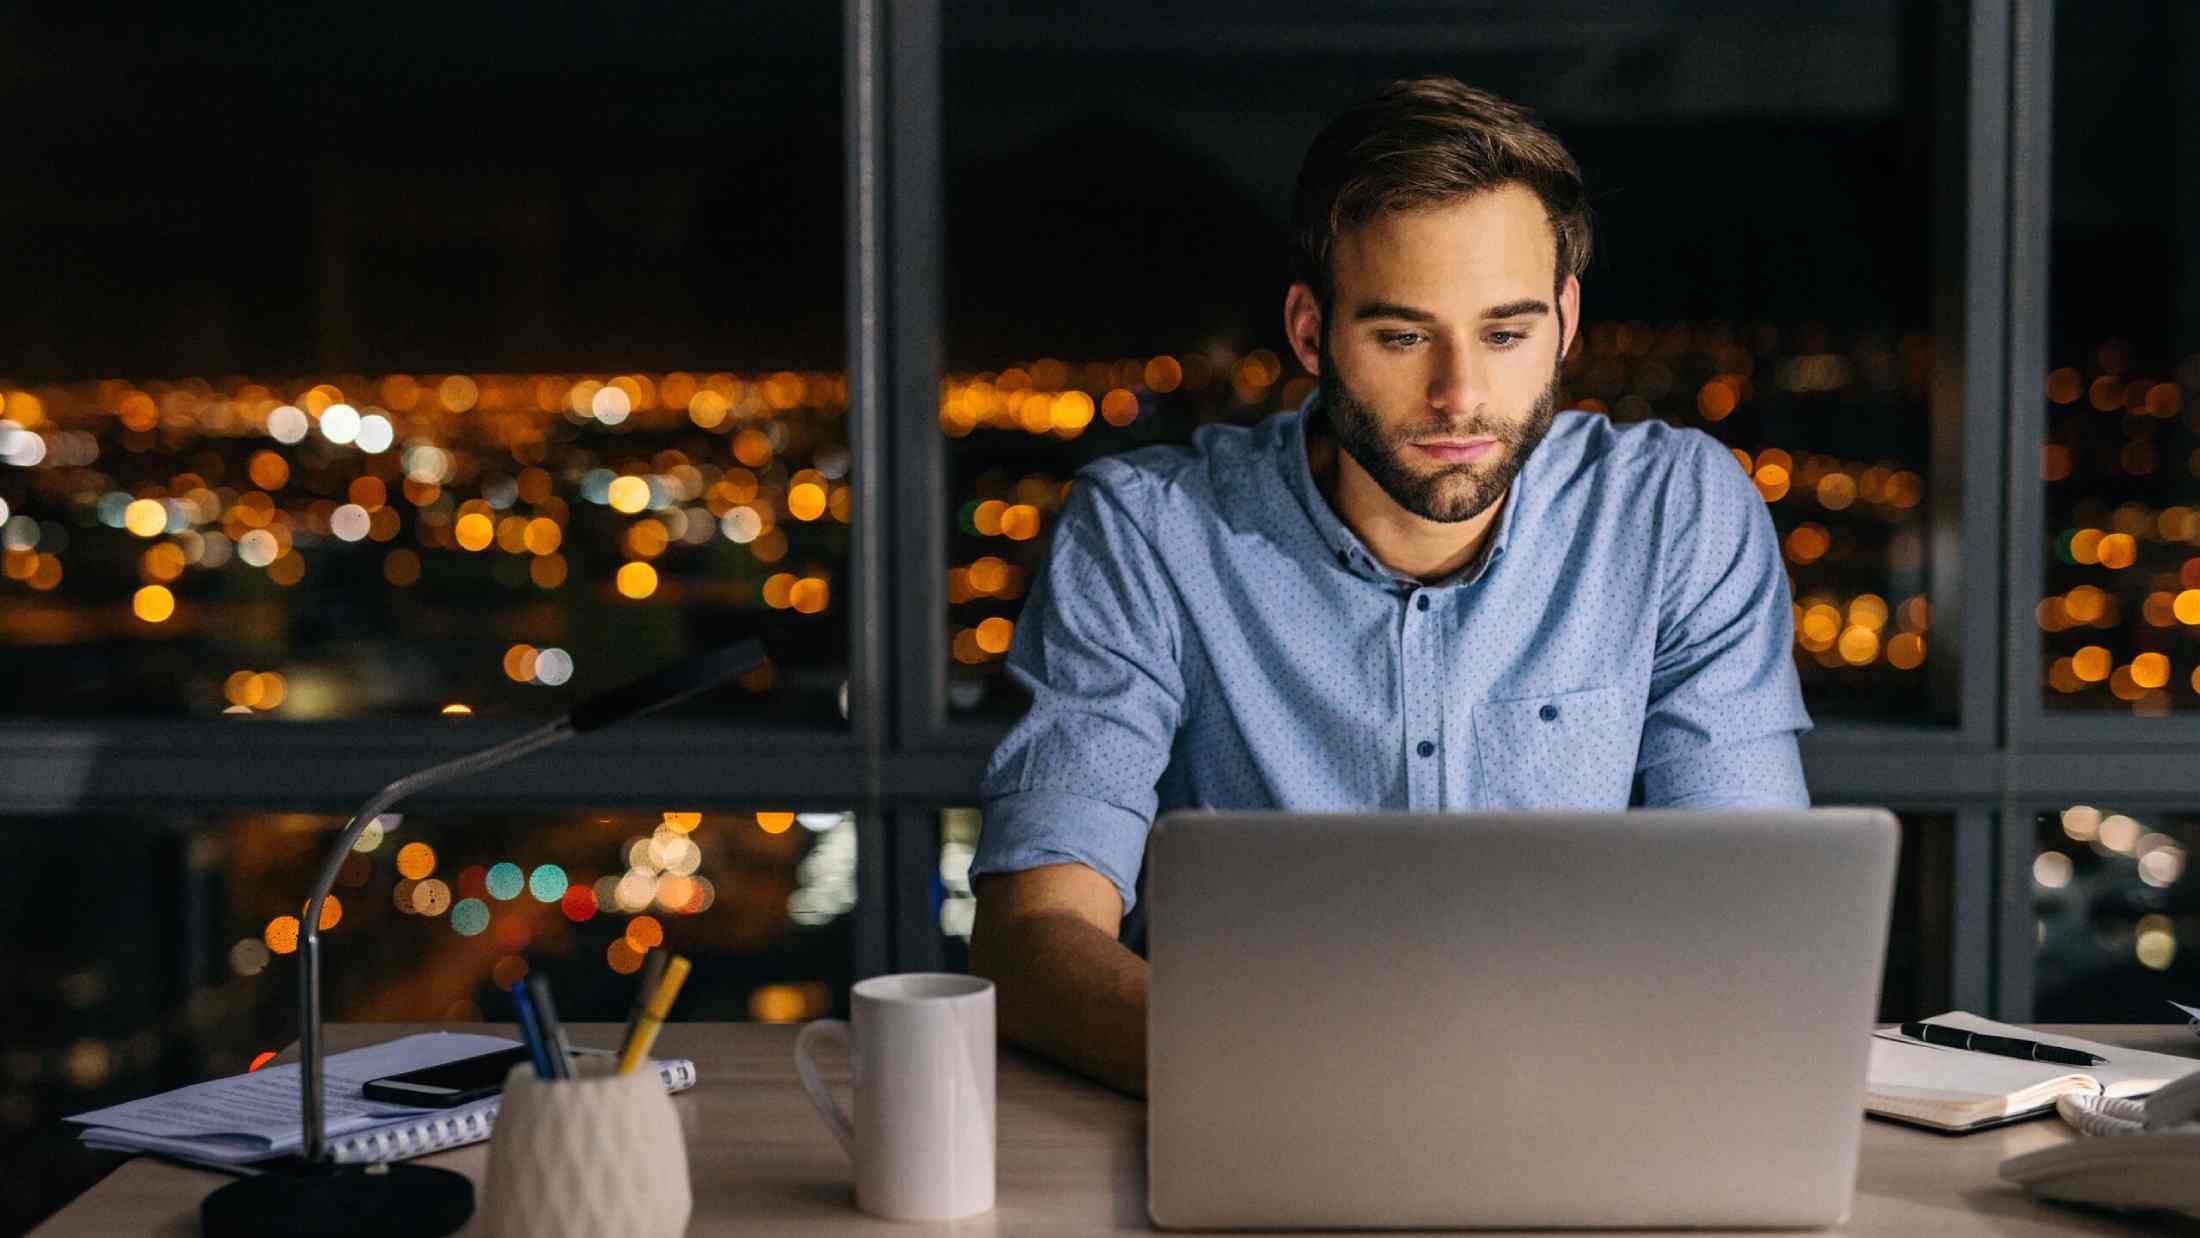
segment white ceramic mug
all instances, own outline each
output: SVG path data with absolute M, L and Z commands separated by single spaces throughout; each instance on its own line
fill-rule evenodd
M 819 1019 L 802 1028 L 794 1052 L 802 1085 L 855 1164 L 857 1206 L 865 1212 L 894 1220 L 937 1220 L 969 1217 L 992 1209 L 995 1191 L 995 990 L 989 980 L 944 972 L 875 976 L 852 988 L 852 1023 Z M 816 1042 L 828 1037 L 850 1042 L 854 1093 L 854 1118 L 839 1106 L 818 1076 L 814 1058 Z

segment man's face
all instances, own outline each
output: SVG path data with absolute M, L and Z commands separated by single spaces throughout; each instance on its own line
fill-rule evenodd
M 1436 208 L 1386 214 L 1339 238 L 1333 249 L 1333 295 L 1323 324 L 1318 383 L 1340 445 L 1400 508 L 1432 522 L 1469 521 L 1499 499 L 1553 422 L 1564 333 L 1553 297 L 1556 243 L 1539 200 L 1523 187 L 1508 186 Z M 1569 278 L 1565 299 L 1578 303 L 1578 285 Z

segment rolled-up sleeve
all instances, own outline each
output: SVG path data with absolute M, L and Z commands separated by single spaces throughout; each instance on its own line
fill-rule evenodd
M 1181 610 L 1149 541 L 1116 486 L 1129 480 L 1102 462 L 1081 473 L 1059 518 L 1048 558 L 1019 622 L 1006 663 L 1007 673 L 1031 694 L 1031 706 L 994 752 L 981 786 L 982 832 L 970 872 L 1016 871 L 1061 862 L 1082 862 L 1113 881 L 1129 911 L 1165 768 L 1183 711 Z
M 1793 657 L 1793 620 L 1789 587 L 1770 515 L 1750 479 L 1716 441 L 1699 432 L 1688 435 L 1695 451 L 1677 461 L 1664 516 L 1673 522 L 1672 553 L 1661 596 L 1658 634 L 1637 766 L 1643 805 L 1650 807 L 1805 807 L 1809 804 L 1796 739 L 1813 725 L 1805 708 Z

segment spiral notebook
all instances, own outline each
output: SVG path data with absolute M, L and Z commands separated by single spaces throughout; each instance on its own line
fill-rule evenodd
M 298 1154 L 301 1144 L 298 1066 L 289 1064 L 195 1085 L 65 1119 L 81 1126 L 80 1139 L 89 1147 L 156 1155 L 242 1174 L 256 1174 L 258 1165 Z M 409 1108 L 364 1099 L 359 1090 L 367 1080 L 517 1046 L 518 1042 L 498 1037 L 456 1033 L 423 1033 L 368 1048 L 330 1055 L 324 1062 L 325 1121 L 331 1158 L 340 1163 L 369 1163 L 401 1160 L 489 1139 L 501 1104 L 497 1096 L 450 1109 Z M 656 1062 L 660 1078 L 669 1092 L 685 1091 L 697 1082 L 694 1062 L 683 1059 Z

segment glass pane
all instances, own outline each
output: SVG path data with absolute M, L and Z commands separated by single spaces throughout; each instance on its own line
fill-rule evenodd
M 339 922 L 324 934 L 324 1002 L 330 1018 L 375 1021 L 507 1019 L 505 986 L 532 970 L 551 976 L 564 1018 L 575 1021 L 625 1019 L 636 972 L 652 949 L 674 950 L 693 959 L 697 972 L 678 1009 L 682 1019 L 790 1021 L 831 1013 L 850 974 L 850 917 L 856 901 L 856 825 L 849 812 L 707 811 L 496 817 L 401 814 L 381 830 L 370 827 L 338 880 Z M 240 1032 L 283 1036 L 294 1023 L 295 972 L 283 956 L 296 946 L 298 899 L 340 819 L 279 815 L 227 821 L 212 833 L 222 882 L 223 967 L 234 979 Z
M 21 1234 L 93 1184 L 122 1158 L 85 1149 L 61 1118 L 188 1081 L 197 1065 L 191 1050 L 193 1021 L 207 1005 L 210 957 L 192 961 L 179 927 L 195 892 L 186 837 L 160 823 L 115 819 L 0 818 L 15 884 L 0 910 L 9 959 L 0 969 L 0 1008 L 7 1011 L 7 1034 L 0 1046 L 0 1162 L 6 1163 L 9 1189 L 0 1192 L 0 1233 Z
M 721 807 L 678 812 L 588 811 L 496 815 L 407 813 L 363 837 L 338 879 L 334 922 L 323 934 L 324 1009 L 329 1020 L 376 1022 L 510 1019 L 502 986 L 530 971 L 549 976 L 568 1022 L 624 1022 L 644 952 L 674 950 L 695 963 L 673 1016 L 684 1021 L 794 1021 L 845 1011 L 856 909 L 857 826 L 850 812 L 739 811 Z M 13 1193 L 0 1209 L 57 1205 L 89 1185 L 103 1163 L 81 1152 L 60 1117 L 246 1067 L 297 1038 L 296 915 L 340 817 L 282 812 L 197 821 L 21 819 L 5 821 L 18 886 L 0 917 L 12 954 L 0 990 L 16 1031 L 0 1051 L 0 1146 L 13 1166 L 44 1165 L 59 1194 Z
M 2037 851 L 2030 870 L 2036 934 L 2034 1018 L 2048 1022 L 2164 1022 L 2182 1018 L 2169 1002 L 2200 1003 L 2200 895 L 2186 871 L 2189 854 L 2200 841 L 2200 814 L 2189 812 L 2120 811 L 2106 806 L 2076 805 L 2035 817 Z
M 2046 707 L 2066 711 L 2108 711 L 2156 717 L 2199 708 L 2200 524 L 2192 504 L 2200 465 L 2200 404 L 2187 396 L 2200 388 L 2200 264 L 2187 220 L 2200 192 L 2200 167 L 2188 138 L 2200 121 L 2200 91 L 2190 73 L 2133 73 L 2131 64 L 2179 64 L 2200 48 L 2200 18 L 2186 5 L 2159 0 L 2104 7 L 2061 4 L 2056 28 L 2047 439 L 2044 445 L 2046 571 L 2037 608 Z
M 1334 113 L 1397 77 L 1443 72 L 1532 106 L 1577 155 L 1590 186 L 1599 232 L 1585 286 L 1583 331 L 1564 371 L 1567 404 L 1631 421 L 1654 417 L 1705 430 L 1733 448 L 1769 502 L 1791 568 L 1801 676 L 1814 717 L 1918 720 L 1950 713 L 1928 688 L 1927 526 L 1932 277 L 1932 25 L 1922 6 L 1806 6 L 1768 27 L 1720 5 L 1679 4 L 1616 26 L 1569 5 L 1504 25 L 1368 10 L 1341 27 L 1329 5 L 1265 5 L 1257 22 L 1194 16 L 1153 6 L 1056 5 L 1042 22 L 964 0 L 947 4 L 948 372 L 940 418 L 949 443 L 951 708 L 966 714 L 1013 715 L 1022 703 L 999 668 L 1071 473 L 1093 458 L 1153 443 L 1183 443 L 1202 422 L 1249 422 L 1297 405 L 1312 388 L 1281 334 L 1287 201 L 1308 141 Z M 1717 72 L 1690 67 L 1697 55 L 1716 55 Z
M 1915 813 L 1902 816 L 1902 836 L 1878 1017 L 1883 1023 L 1937 1014 L 1948 1007 L 1950 950 L 1949 887 L 1954 817 L 1946 813 Z M 982 821 L 978 808 L 946 808 L 940 815 L 940 863 L 930 896 L 938 915 L 944 964 L 953 970 L 967 970 L 969 937 L 976 906 L 967 875 Z M 1144 954 L 1144 919 L 1136 910 L 1125 928 L 1125 939 Z
M 940 862 L 931 889 L 931 899 L 937 915 L 947 968 L 959 971 L 968 969 L 968 945 L 977 907 L 968 876 L 980 832 L 981 816 L 979 809 L 966 807 L 941 810 Z
M 13 234 L 41 238 L 0 255 L 0 539 L 0 677 L 18 686 L 2 709 L 37 715 L 267 713 L 300 720 L 434 712 L 454 703 L 483 714 L 551 715 L 582 695 L 759 628 L 776 663 L 748 683 L 777 718 L 839 724 L 847 654 L 845 580 L 850 465 L 844 411 L 838 11 L 826 5 L 680 9 L 632 40 L 578 14 L 536 14 L 522 50 L 502 24 L 453 18 L 180 16 L 221 67 L 158 59 L 140 29 L 80 39 L 30 27 L 24 54 L 58 76 L 102 79 L 99 106 L 17 110 L 20 169 L 0 209 Z

